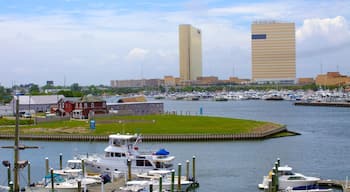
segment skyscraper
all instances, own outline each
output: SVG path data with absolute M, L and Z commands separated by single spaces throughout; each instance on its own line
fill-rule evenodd
M 180 75 L 181 80 L 196 80 L 196 78 L 202 76 L 202 59 L 201 36 L 201 31 L 195 28 L 188 24 L 180 24 L 179 27 L 179 53 Z
M 261 22 L 253 22 L 251 29 L 252 35 L 251 39 L 252 51 L 252 80 L 259 83 L 295 83 L 296 79 L 296 61 L 295 38 L 295 23 L 283 23 L 272 21 L 263 21 Z

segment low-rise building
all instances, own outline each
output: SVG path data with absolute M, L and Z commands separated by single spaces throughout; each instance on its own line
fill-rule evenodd
M 82 98 L 72 98 L 62 99 L 59 101 L 57 113 L 59 113 L 59 115 L 66 116 L 68 115 L 73 118 L 80 119 L 84 119 L 89 118 L 96 114 L 107 114 L 108 112 L 106 103 L 107 102 L 102 99 L 98 97 L 92 96 L 86 96 Z
M 60 99 L 64 98 L 64 96 L 62 95 L 20 95 L 19 97 L 18 95 L 19 101 L 19 111 L 22 112 L 30 112 L 28 113 L 35 112 L 46 112 L 51 110 L 51 107 L 56 106 L 57 108 L 57 104 Z M 10 106 L 12 106 L 13 114 L 15 114 L 15 108 L 17 97 L 15 95 L 10 103 Z
M 350 77 L 348 76 L 342 75 L 338 72 L 329 72 L 326 74 L 322 74 L 317 76 L 315 81 L 316 83 L 316 85 L 323 86 L 340 86 L 350 84 Z

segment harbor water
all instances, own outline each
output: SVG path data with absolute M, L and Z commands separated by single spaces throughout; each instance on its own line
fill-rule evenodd
M 164 100 L 165 111 L 175 111 L 179 114 L 199 114 L 201 109 L 204 115 L 270 121 L 287 125 L 288 130 L 299 132 L 301 136 L 296 136 L 263 140 L 208 142 L 145 142 L 139 147 L 156 150 L 165 147 L 171 154 L 176 156 L 175 162 L 185 164 L 185 160 L 191 160 L 194 154 L 197 158 L 196 162 L 197 170 L 196 175 L 200 183 L 200 187 L 197 191 L 203 192 L 210 191 L 220 191 L 251 192 L 258 191 L 257 186 L 272 167 L 276 159 L 281 157 L 281 164 L 287 164 L 293 167 L 295 171 L 307 175 L 320 177 L 326 179 L 345 180 L 346 176 L 350 176 L 350 141 L 350 109 L 337 107 L 319 107 L 295 106 L 289 101 L 264 101 L 260 100 L 219 102 L 209 101 L 180 101 Z M 59 153 L 63 153 L 64 160 L 71 158 L 76 154 L 87 153 L 102 153 L 107 142 L 53 142 L 31 141 L 21 141 L 24 145 L 39 146 L 39 149 L 27 149 L 20 152 L 20 158 L 31 161 L 32 175 L 32 181 L 39 181 L 45 175 L 45 157 L 49 157 L 50 167 L 59 168 Z M 13 160 L 13 152 L 8 149 L 0 149 L 0 160 Z M 5 167 L 0 165 L 0 185 L 6 185 L 7 175 Z M 0 146 L 13 145 L 13 141 L 7 140 L 0 140 Z M 26 181 L 26 172 L 24 169 L 19 176 L 22 183 Z M 118 133 L 123 130 L 114 130 Z M 100 126 L 96 123 L 96 129 Z M 142 133 L 142 127 L 138 130 Z

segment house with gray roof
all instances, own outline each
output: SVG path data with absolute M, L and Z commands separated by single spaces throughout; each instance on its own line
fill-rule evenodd
M 56 106 L 57 108 L 58 101 L 65 97 L 62 95 L 20 95 L 19 97 L 18 95 L 19 101 L 19 111 L 22 112 L 31 112 L 29 113 L 38 112 L 45 112 L 50 111 L 50 110 L 52 106 Z M 13 115 L 15 112 L 15 108 L 17 97 L 15 95 L 10 103 L 10 106 L 12 106 L 13 111 Z

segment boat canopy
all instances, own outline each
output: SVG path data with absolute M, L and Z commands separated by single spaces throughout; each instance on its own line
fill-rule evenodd
M 169 155 L 170 153 L 166 150 L 163 148 L 159 150 L 154 154 L 159 155 Z

